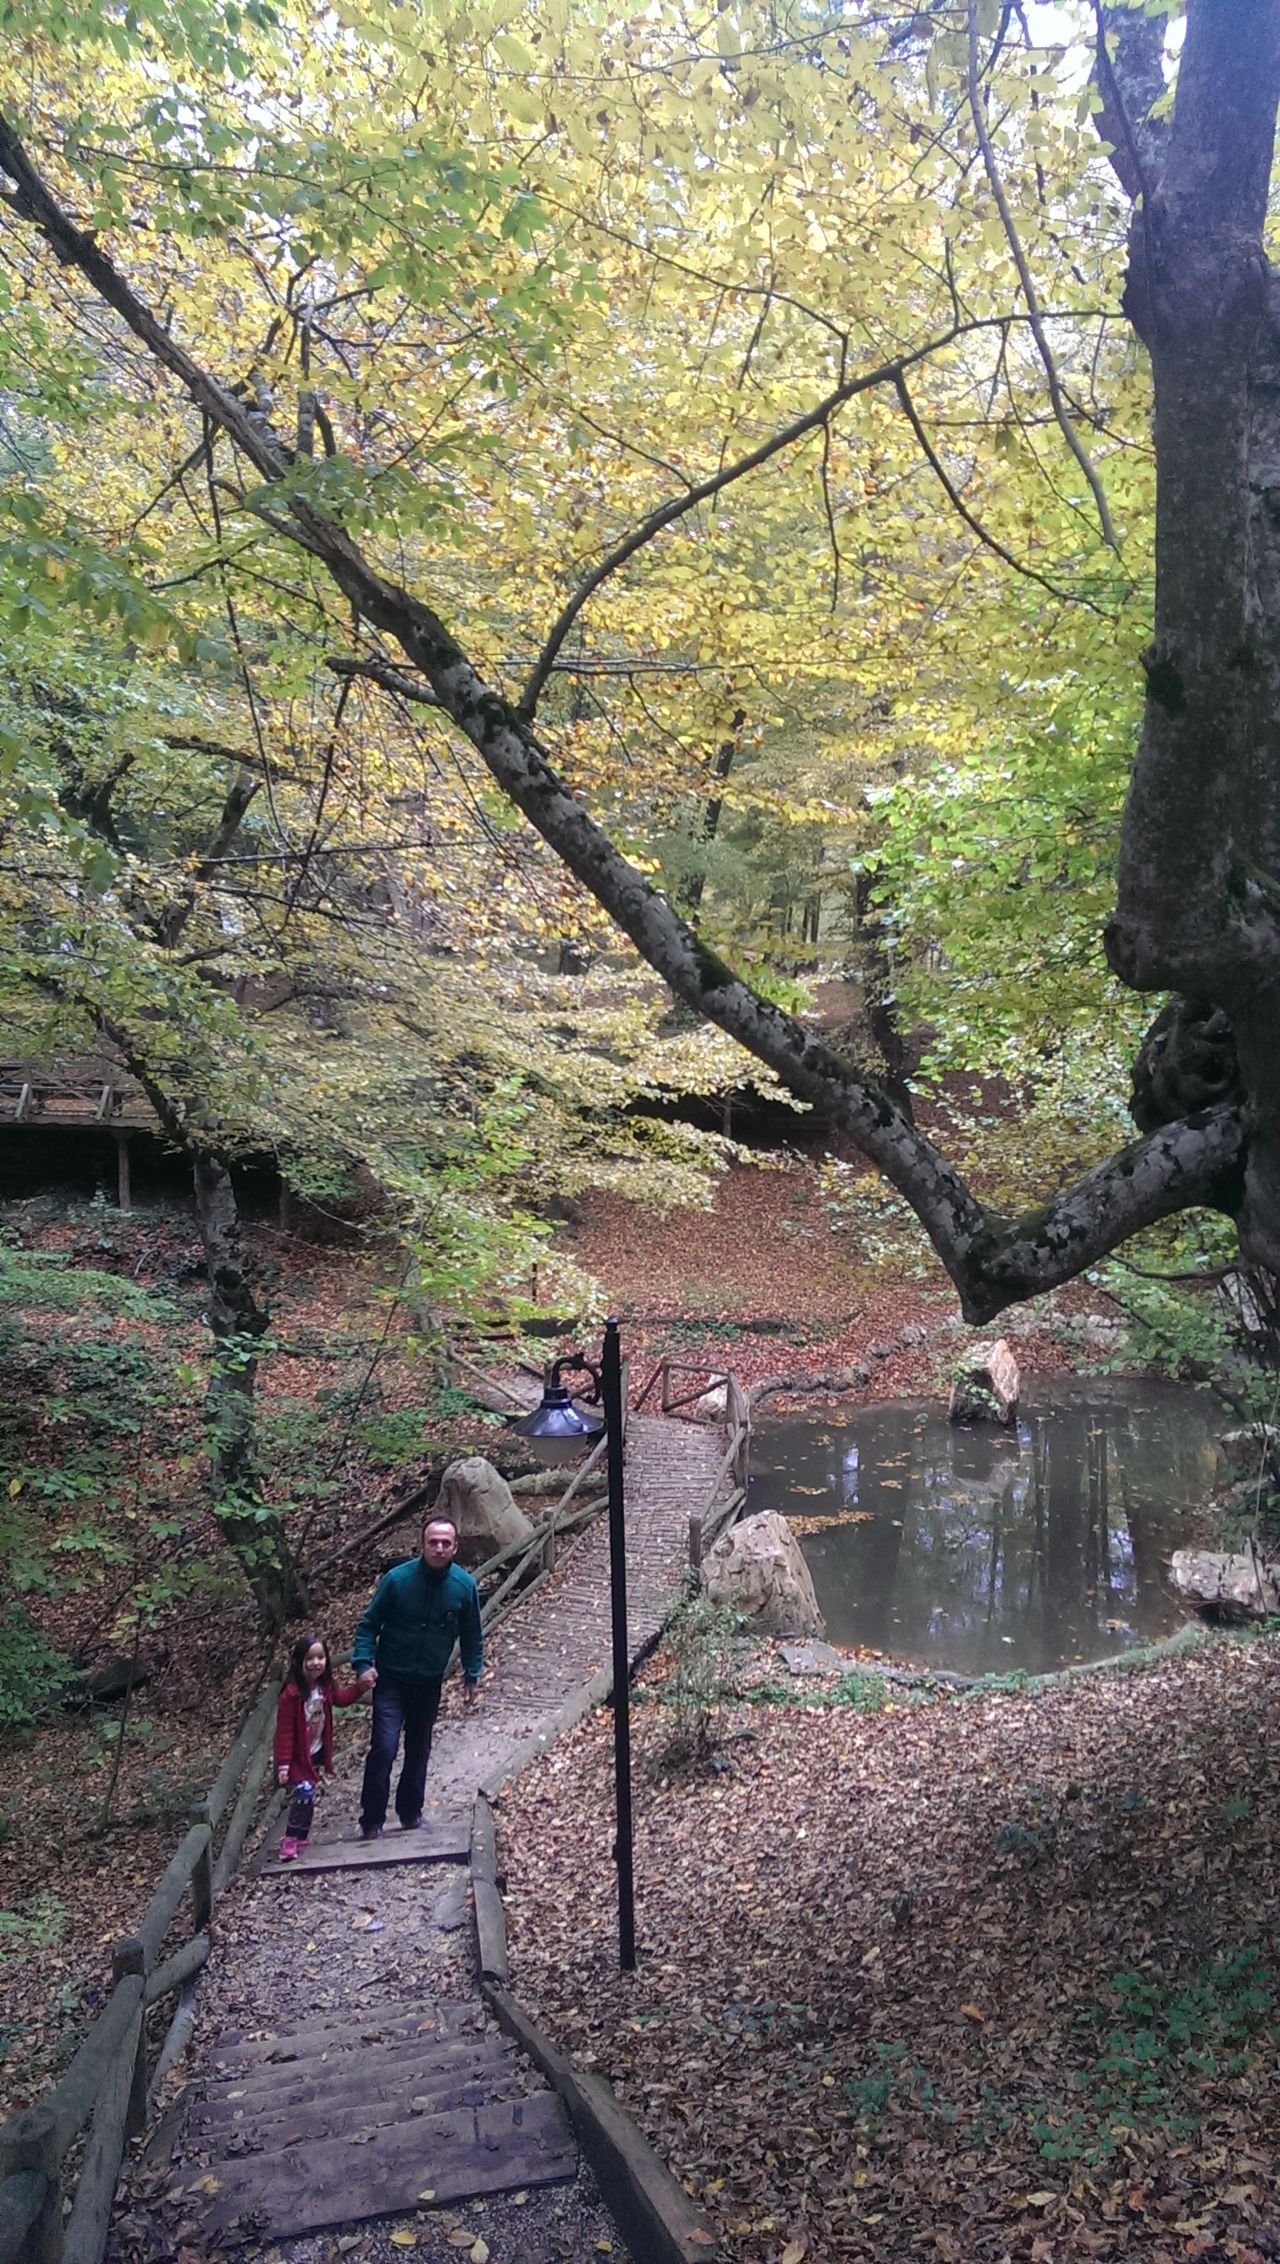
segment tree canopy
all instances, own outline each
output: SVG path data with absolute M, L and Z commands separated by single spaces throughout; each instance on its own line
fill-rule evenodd
M 585 1031 L 531 957 L 550 941 L 596 947 L 618 930 L 683 1003 L 843 1129 L 916 1209 L 973 1319 L 1071 1276 L 1148 1223 L 1199 1204 L 1234 1216 L 1251 1259 L 1280 1261 L 1277 1032 L 1273 292 L 1264 241 L 1280 60 L 1276 0 L 1194 0 L 1184 15 L 1108 6 L 1097 17 L 993 5 L 573 9 L 563 0 L 465 7 L 31 8 L 13 0 L 0 100 L 5 205 L 1 598 L 7 623 L 5 912 L 23 1012 L 97 1014 L 214 1142 L 258 1129 L 315 1158 L 364 1154 L 403 1186 L 550 1110 L 579 1153 L 613 1129 L 621 1172 L 697 1161 L 677 1132 L 615 1106 L 664 1082 L 724 1083 L 733 1052 L 661 1034 L 635 980 L 614 968 Z M 799 944 L 873 930 L 940 1029 L 940 1059 L 1014 1070 L 1024 1087 L 1089 1094 L 1052 1164 L 1078 1170 L 1030 1212 L 979 1196 L 879 1075 L 822 1042 L 791 993 Z M 1143 1138 L 1117 1146 L 1123 1057 L 1167 991 L 1182 997 L 1142 1056 Z M 431 1153 L 400 1131 L 429 1098 Z

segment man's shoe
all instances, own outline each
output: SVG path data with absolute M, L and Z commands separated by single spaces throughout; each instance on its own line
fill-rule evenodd
M 359 1834 L 361 1841 L 372 1841 L 381 1837 L 383 1833 L 383 1826 L 370 1827 L 362 1826 Z
M 401 1820 L 401 1828 L 407 1832 L 423 1828 L 424 1820 L 422 1813 L 410 1820 Z

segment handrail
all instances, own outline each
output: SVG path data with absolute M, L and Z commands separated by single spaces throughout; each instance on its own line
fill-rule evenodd
M 273 1681 L 262 1692 L 241 1725 L 206 1799 L 200 1803 L 134 1934 L 114 1947 L 112 1993 L 61 2077 L 44 2099 L 0 2123 L 0 2264 L 101 2264 L 125 2143 L 143 2128 L 148 2100 L 147 2010 L 176 1991 L 186 1989 L 209 1955 L 212 1909 L 235 1868 L 271 1758 L 267 1740 L 278 1688 Z M 64 2223 L 63 2162 L 87 2123 L 91 2128 Z M 192 1895 L 187 1937 L 162 1963 L 158 1961 L 187 1891 Z M 160 2050 L 160 2063 L 186 2009 L 181 2000 Z M 217 1862 L 213 1860 L 214 1839 L 225 1815 L 227 1821 Z

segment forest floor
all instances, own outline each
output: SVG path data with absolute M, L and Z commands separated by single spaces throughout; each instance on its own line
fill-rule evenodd
M 1225 1638 L 1143 1669 L 1059 1679 L 1045 1687 L 905 1701 L 900 1688 L 834 1677 L 784 1699 L 769 1671 L 753 1703 L 724 1703 L 714 1768 L 693 1779 L 672 1765 L 667 1659 L 657 1655 L 633 1710 L 638 1968 L 618 1972 L 612 1863 L 613 1793 L 610 1717 L 596 1715 L 526 1772 L 504 1800 L 502 1834 L 514 1991 L 560 2046 L 608 2078 L 739 2264 L 902 2264 L 907 2257 L 949 2264 L 1262 2264 L 1280 2254 L 1275 2142 L 1280 2120 L 1276 1946 L 1280 1916 L 1280 1635 Z
M 5 1461 L 23 1501 L 39 1496 L 56 1578 L 24 1599 L 43 1636 L 82 1665 L 137 1644 L 150 1676 L 129 1707 L 54 1708 L 0 1741 L 0 2115 L 39 2093 L 109 1992 L 110 1944 L 131 1931 L 268 1664 L 249 1606 L 202 1500 L 198 1393 L 178 1361 L 200 1358 L 203 1293 L 192 1221 L 176 1212 L 76 1212 L 47 1200 L 5 1207 L 10 1237 L 155 1289 L 173 1308 L 164 1326 L 121 1316 L 34 1320 L 25 1337 L 0 1345 L 10 1409 Z M 621 1314 L 635 1387 L 658 1356 L 733 1368 L 743 1380 L 867 1363 L 870 1396 L 943 1391 L 963 1333 L 949 1289 L 888 1237 L 872 1251 L 833 1224 L 814 1165 L 798 1159 L 781 1168 L 737 1167 L 724 1177 L 713 1209 L 660 1216 L 612 1197 L 591 1197 L 561 1237 Z M 430 1370 L 408 1341 L 412 1318 L 387 1289 L 388 1253 L 315 1246 L 261 1227 L 252 1238 L 270 1287 L 274 1351 L 263 1367 L 261 1392 L 274 1498 L 292 1497 L 287 1529 L 309 1569 L 457 1454 L 498 1450 L 502 1427 Z M 378 1543 L 354 1550 L 315 1581 L 315 1613 L 341 1653 L 385 1558 Z M 1023 1368 L 1044 1374 L 1072 1363 L 1071 1321 L 1091 1300 L 1075 1289 L 1013 1317 Z M 85 1375 L 97 1391 L 103 1426 L 137 1384 L 140 1411 L 110 1471 L 93 1436 L 75 1431 Z M 142 1577 L 156 1582 L 143 1617 L 132 1606 Z M 137 1383 L 135 1365 L 153 1353 L 155 1370 Z M 159 1541 L 138 1502 L 165 1527 Z

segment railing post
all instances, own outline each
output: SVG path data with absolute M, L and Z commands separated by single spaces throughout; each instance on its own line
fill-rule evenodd
M 24 2264 L 61 2264 L 63 2219 L 62 2190 L 56 2116 L 48 2106 L 38 2105 L 22 2111 L 0 2127 L 0 2179 L 33 2171 L 45 2179 L 45 2195 L 39 2214 L 30 2228 L 22 2255 Z
M 197 1858 L 192 1872 L 193 1934 L 205 1932 L 211 1924 L 214 1897 L 213 1880 L 212 1824 L 210 1803 L 207 1797 L 192 1804 L 189 1810 L 190 1824 L 209 1824 L 210 1836 L 203 1850 Z
M 664 1415 L 670 1412 L 670 1362 L 665 1358 L 661 1365 L 661 1410 Z
M 689 1563 L 692 1570 L 699 1570 L 703 1560 L 703 1516 L 701 1512 L 690 1513 L 688 1524 Z
M 148 2087 L 147 2072 L 146 2003 L 140 1999 L 138 2028 L 124 2129 L 126 2139 L 139 2137 L 146 2128 Z M 146 1950 L 140 1938 L 132 1937 L 115 1944 L 112 1960 L 112 1984 L 117 1984 L 128 1974 L 146 1975 Z

